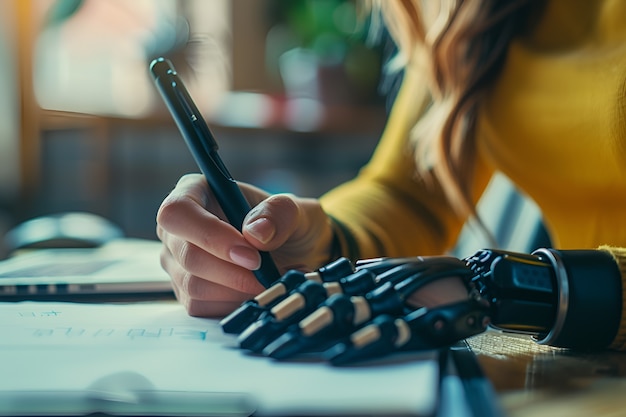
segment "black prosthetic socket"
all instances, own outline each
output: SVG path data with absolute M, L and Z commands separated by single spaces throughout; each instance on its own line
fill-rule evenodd
M 596 250 L 570 250 L 538 249 L 534 254 L 550 262 L 556 271 L 556 284 L 559 294 L 556 306 L 556 319 L 549 332 L 538 336 L 538 343 L 554 346 L 584 350 L 596 350 L 608 347 L 616 335 L 620 323 L 622 307 L 622 295 L 621 274 L 612 256 L 607 252 Z
M 559 347 L 587 350 L 606 348 L 612 341 L 618 329 L 622 308 L 621 276 L 616 263 L 608 252 L 596 250 L 569 250 L 539 249 L 529 255 L 493 250 L 483 250 L 465 259 L 474 273 L 470 283 L 492 307 L 492 326 L 500 329 L 533 334 L 539 343 Z

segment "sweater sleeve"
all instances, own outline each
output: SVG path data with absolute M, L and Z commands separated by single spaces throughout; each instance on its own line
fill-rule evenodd
M 621 275 L 622 289 L 622 307 L 620 323 L 616 336 L 610 346 L 611 349 L 620 350 L 626 350 L 626 248 L 607 246 L 601 246 L 599 249 L 610 253 L 617 264 Z
M 436 178 L 427 182 L 418 176 L 414 157 L 409 143 L 410 131 L 427 105 L 427 96 L 422 76 L 407 69 L 403 82 L 382 137 L 371 159 L 356 178 L 338 187 L 321 197 L 322 206 L 333 221 L 340 251 L 336 253 L 354 259 L 384 256 L 440 255 L 453 246 L 464 222 L 449 205 L 442 189 Z M 479 196 L 484 190 L 492 174 L 485 164 L 478 161 L 477 165 L 474 195 Z

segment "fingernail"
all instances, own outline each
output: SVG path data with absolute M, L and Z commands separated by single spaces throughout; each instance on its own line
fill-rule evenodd
M 275 228 L 272 222 L 265 217 L 261 217 L 246 225 L 245 228 L 248 233 L 256 239 L 262 243 L 266 243 L 270 241 L 274 236 L 275 232 Z
M 248 247 L 242 246 L 234 246 L 230 251 L 229 255 L 232 261 L 236 264 L 240 266 L 252 270 L 257 270 L 260 266 L 260 255 L 258 251 Z

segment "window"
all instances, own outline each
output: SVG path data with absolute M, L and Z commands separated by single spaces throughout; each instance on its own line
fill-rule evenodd
M 228 89 L 230 81 L 230 25 L 228 0 L 132 0 L 57 0 L 34 2 L 44 16 L 42 27 L 34 46 L 34 91 L 38 104 L 45 109 L 120 117 L 139 118 L 151 114 L 158 99 L 146 69 L 151 58 L 165 54 L 178 61 L 176 67 L 188 73 L 188 83 L 195 96 L 208 108 L 220 93 Z

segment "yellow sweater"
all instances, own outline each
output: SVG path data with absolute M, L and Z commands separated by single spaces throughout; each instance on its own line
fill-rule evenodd
M 511 43 L 506 64 L 479 113 L 477 128 L 478 171 L 474 187 L 474 199 L 478 199 L 495 171 L 503 172 L 541 208 L 555 247 L 563 249 L 586 249 L 601 248 L 612 253 L 622 272 L 623 286 L 626 290 L 626 141 L 626 0 L 550 0 L 539 24 L 532 33 Z M 420 96 L 420 78 L 407 69 L 404 82 L 378 148 L 370 161 L 357 178 L 322 197 L 322 203 L 327 212 L 345 226 L 344 246 L 359 249 L 344 255 L 353 257 L 429 255 L 443 253 L 454 244 L 463 222 L 451 210 L 439 188 L 429 189 L 414 176 L 415 167 L 407 142 L 409 131 L 421 111 L 421 104 L 414 98 Z M 626 349 L 626 314 L 622 314 L 621 326 L 612 347 Z

